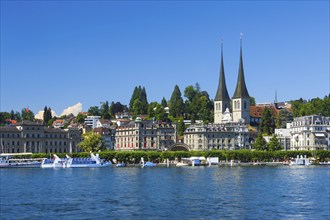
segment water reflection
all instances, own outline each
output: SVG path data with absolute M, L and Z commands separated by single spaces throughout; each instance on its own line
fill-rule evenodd
M 0 198 L 2 219 L 17 217 L 24 218 L 45 218 L 49 216 L 55 216 L 59 218 L 74 219 L 78 216 L 82 216 L 87 219 L 94 218 L 127 219 L 180 219 L 195 218 L 218 219 L 224 218 L 247 219 L 282 218 L 325 219 L 329 218 L 329 169 L 325 167 L 309 168 L 278 167 L 199 167 L 155 168 L 146 169 L 136 168 L 73 169 L 0 169 Z

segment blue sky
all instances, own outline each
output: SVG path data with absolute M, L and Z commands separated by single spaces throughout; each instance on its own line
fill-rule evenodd
M 220 1 L 164 1 L 160 2 L 138 1 L 1 1 L 1 96 L 0 111 L 20 110 L 26 106 L 36 113 L 47 105 L 59 114 L 66 108 L 80 102 L 85 110 L 104 101 L 118 101 L 128 104 L 135 86 L 145 86 L 149 101 L 161 101 L 162 97 L 169 99 L 176 83 L 180 87 L 182 94 L 185 87 L 198 82 L 202 90 L 206 90 L 213 99 L 218 85 L 220 59 L 220 38 L 224 40 L 224 61 L 227 87 L 231 97 L 236 85 L 239 60 L 240 33 L 243 32 L 243 55 L 245 78 L 249 93 L 259 103 L 273 101 L 276 89 L 279 101 L 291 100 L 300 98 L 309 99 L 317 97 L 322 98 L 329 93 L 330 82 L 329 71 L 329 1 Z

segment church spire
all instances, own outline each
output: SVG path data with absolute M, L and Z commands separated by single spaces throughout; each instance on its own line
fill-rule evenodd
M 223 40 L 221 40 L 221 58 L 220 71 L 220 75 L 217 92 L 215 97 L 214 101 L 230 101 L 230 97 L 229 97 L 226 85 L 225 78 L 224 70 L 223 55 Z
M 240 98 L 249 98 L 249 95 L 246 87 L 244 75 L 243 63 L 242 54 L 242 34 L 241 32 L 240 41 L 240 60 L 238 74 L 238 78 L 236 87 L 235 92 L 233 96 L 233 99 Z

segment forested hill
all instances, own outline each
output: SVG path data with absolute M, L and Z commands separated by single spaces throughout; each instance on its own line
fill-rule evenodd
M 293 117 L 297 117 L 309 115 L 321 115 L 326 117 L 330 117 L 330 93 L 329 95 L 324 97 L 323 99 L 319 98 L 315 98 L 307 101 L 300 98 L 301 99 L 295 101 L 291 101 L 293 113 Z

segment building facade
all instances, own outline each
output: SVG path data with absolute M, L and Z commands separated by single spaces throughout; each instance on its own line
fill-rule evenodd
M 290 123 L 287 123 L 287 128 L 275 129 L 275 134 L 279 139 L 281 146 L 283 146 L 283 150 L 291 150 L 291 138 L 290 127 Z
M 135 120 L 117 127 L 115 136 L 116 140 L 116 145 L 115 150 L 166 150 L 171 146 L 176 143 L 177 133 L 176 124 L 170 123 L 156 123 L 152 121 L 143 121 L 138 118 Z
M 99 119 L 100 121 L 101 117 L 102 116 L 87 116 L 85 119 L 85 124 L 86 126 L 91 128 L 93 129 L 97 127 L 97 123 Z
M 189 126 L 186 130 L 184 134 L 184 142 L 188 145 L 190 150 L 231 150 L 246 149 L 250 149 L 248 129 L 246 123 L 231 122 L 226 123 L 218 124 L 197 124 Z
M 250 97 L 247 90 L 245 82 L 243 65 L 242 50 L 242 40 L 241 38 L 239 68 L 238 73 L 238 77 L 235 91 L 231 100 L 230 98 L 227 89 L 225 78 L 223 55 L 223 45 L 221 44 L 220 76 L 219 78 L 218 87 L 214 101 L 214 124 L 197 124 L 191 125 L 184 131 L 184 143 L 192 150 L 201 150 L 224 149 L 228 150 L 245 149 L 250 149 L 248 126 L 250 122 Z
M 317 115 L 312 115 L 310 116 L 306 116 L 294 118 L 294 121 L 290 124 L 291 142 L 291 150 L 330 150 L 330 119 L 326 117 Z
M 44 125 L 39 123 L 28 121 L 24 121 L 13 126 L 0 127 L 0 132 L 1 144 L 0 149 L 1 153 L 21 153 L 25 152 L 40 153 L 66 153 L 79 152 L 82 150 L 76 145 L 82 140 L 80 133 L 77 129 L 66 129 L 52 128 L 44 127 Z

